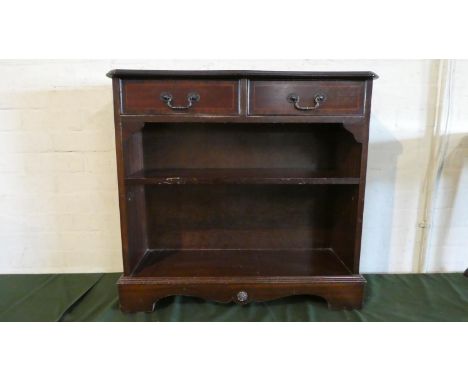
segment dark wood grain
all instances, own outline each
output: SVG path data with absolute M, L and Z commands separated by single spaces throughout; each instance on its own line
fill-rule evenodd
M 143 70 L 121 69 L 118 69 L 107 72 L 107 76 L 113 78 L 162 79 L 173 78 L 182 79 L 192 78 L 213 79 L 225 78 L 236 79 L 261 79 L 265 78 L 272 79 L 354 79 L 366 80 L 379 78 L 376 74 L 370 71 L 339 71 L 335 72 L 331 71 L 322 72 L 316 71 L 277 71 L 227 70 L 191 70 L 187 71 L 179 70 Z
M 373 72 L 274 72 L 228 71 L 181 72 L 177 71 L 117 71 L 108 73 L 113 79 L 117 159 L 124 273 L 119 283 L 120 304 L 124 311 L 152 310 L 156 300 L 175 294 L 196 296 L 217 301 L 243 303 L 268 300 L 296 294 L 311 294 L 323 297 L 333 308 L 357 308 L 361 307 L 365 280 L 359 273 L 359 266 L 367 157 Z M 188 92 L 199 90 L 200 102 L 187 111 L 174 111 L 158 98 L 161 91 L 170 91 L 178 105 L 184 101 Z M 326 100 L 316 111 L 299 111 L 285 99 L 290 91 L 299 93 L 303 105 L 308 106 L 316 92 L 325 92 Z M 249 298 L 239 299 L 238 292 L 246 292 Z
M 122 87 L 122 110 L 124 114 L 199 114 L 228 115 L 239 114 L 238 81 L 196 80 L 124 80 Z M 170 93 L 173 97 L 174 106 L 185 106 L 188 104 L 187 97 L 190 93 L 197 93 L 200 97 L 199 101 L 193 103 L 192 108 L 179 110 L 170 108 L 167 104 L 162 101 L 160 97 L 162 93 Z
M 140 171 L 130 174 L 125 180 L 127 184 L 219 184 L 316 184 L 316 185 L 323 184 L 359 184 L 361 178 L 346 176 L 349 174 L 343 174 L 338 171 L 316 171 L 307 169 L 275 168 L 177 168 L 175 169 L 157 169 Z
M 124 179 L 126 174 L 143 169 L 143 158 L 141 148 L 141 138 L 142 136 L 140 131 L 133 135 L 125 137 L 120 112 L 120 83 L 118 79 L 114 79 L 113 83 L 116 154 L 118 180 L 120 219 L 124 275 L 129 275 L 145 254 L 147 247 L 146 222 L 146 212 L 144 191 L 144 187 L 138 186 L 127 189 Z M 132 121 L 126 122 L 126 128 L 130 128 L 136 124 Z M 129 199 L 132 199 L 133 205 L 128 206 Z
M 257 115 L 362 115 L 364 111 L 364 101 L 365 89 L 363 81 L 286 81 L 252 81 L 250 85 L 250 103 L 249 114 Z M 314 98 L 317 95 L 322 95 L 326 98 L 316 110 L 298 110 L 292 103 L 287 100 L 288 94 L 297 94 L 300 98 L 299 105 L 309 107 L 315 105 Z
M 249 277 L 254 276 L 263 277 L 330 276 L 349 275 L 351 273 L 331 249 L 277 250 L 273 249 L 255 250 L 202 250 L 149 250 L 132 275 L 136 277 Z
M 146 187 L 149 243 L 150 248 L 197 248 L 210 249 L 321 248 L 330 246 L 330 237 L 335 220 L 331 212 L 334 203 L 338 203 L 336 209 L 343 209 L 351 202 L 357 186 L 351 185 L 298 185 L 163 185 Z
M 159 124 L 147 124 L 143 131 L 143 153 L 145 171 L 164 169 L 258 169 L 262 171 L 272 169 L 284 169 L 286 174 L 291 169 L 298 168 L 310 173 L 332 173 L 341 177 L 359 177 L 359 163 L 362 146 L 354 140 L 352 135 L 338 124 L 238 124 L 234 128 L 231 124 L 205 123 L 193 123 Z
M 260 302 L 272 300 L 293 295 L 312 295 L 322 297 L 331 309 L 361 309 L 363 299 L 365 280 L 361 275 L 346 275 L 344 276 L 280 277 L 198 277 L 194 278 L 180 277 L 159 278 L 149 277 L 121 277 L 118 283 L 121 309 L 125 312 L 145 311 L 150 313 L 154 309 L 156 302 L 163 298 L 174 295 L 180 295 L 200 297 L 214 301 L 225 303 L 234 302 L 238 304 L 244 304 L 254 301 Z M 239 301 L 238 292 L 246 292 L 248 298 L 244 301 Z
M 362 146 L 360 164 L 360 179 L 358 199 L 358 203 L 356 207 L 356 222 L 354 240 L 354 262 L 353 270 L 355 273 L 359 273 L 361 246 L 364 208 L 364 202 L 366 182 L 368 150 L 369 134 L 369 128 L 373 82 L 374 81 L 366 81 L 366 98 L 365 105 L 366 113 L 363 121 L 354 124 L 354 128 L 358 129 L 361 134 L 361 140 Z M 347 128 L 352 128 L 349 124 Z

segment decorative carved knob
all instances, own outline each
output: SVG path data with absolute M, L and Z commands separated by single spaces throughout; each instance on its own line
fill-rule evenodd
M 239 302 L 243 302 L 247 301 L 248 297 L 248 293 L 245 291 L 239 291 L 237 294 L 237 298 Z

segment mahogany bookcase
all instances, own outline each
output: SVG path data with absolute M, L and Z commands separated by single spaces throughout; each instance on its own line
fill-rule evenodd
M 153 310 L 158 299 L 173 295 L 189 295 L 222 302 L 248 303 L 302 294 L 320 296 L 333 308 L 359 308 L 362 304 L 365 280 L 359 273 L 359 266 L 367 157 L 372 85 L 376 75 L 371 72 L 273 72 L 251 71 L 167 71 L 115 70 L 107 73 L 113 80 L 116 145 L 124 272 L 118 283 L 121 309 L 128 312 Z

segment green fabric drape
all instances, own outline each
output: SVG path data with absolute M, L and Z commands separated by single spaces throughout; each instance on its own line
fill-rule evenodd
M 244 306 L 207 302 L 200 299 L 187 297 L 171 297 L 160 301 L 154 313 L 124 314 L 119 310 L 116 283 L 119 273 L 105 274 L 10 275 L 0 275 L 0 321 L 468 321 L 468 277 L 458 274 L 365 275 L 367 281 L 365 302 L 363 310 L 341 311 L 331 311 L 321 299 L 305 296 L 296 296 L 265 303 L 254 303 Z

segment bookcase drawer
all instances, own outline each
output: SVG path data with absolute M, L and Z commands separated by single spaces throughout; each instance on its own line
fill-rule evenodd
M 178 114 L 233 115 L 239 114 L 238 81 L 208 80 L 124 80 L 122 88 L 122 114 L 141 114 L 145 115 L 152 114 Z
M 315 81 L 254 81 L 250 82 L 249 115 L 316 115 L 322 116 L 327 115 L 364 115 L 364 108 L 365 88 L 363 81 Z

